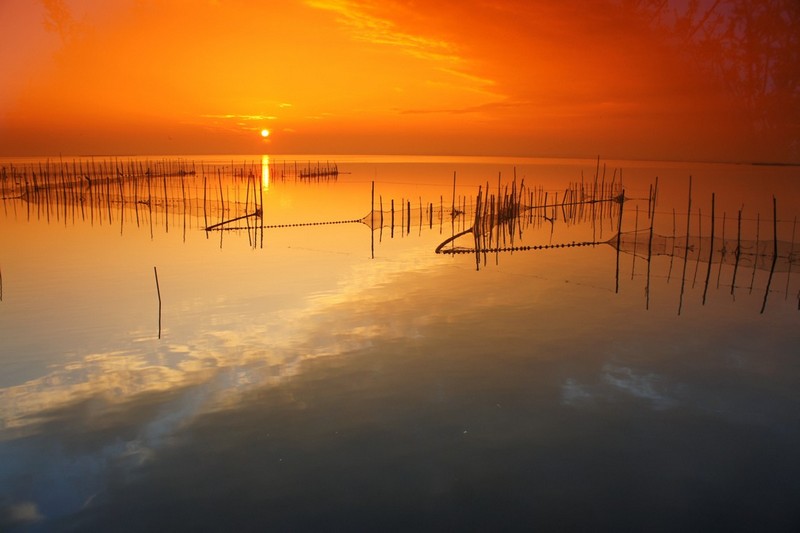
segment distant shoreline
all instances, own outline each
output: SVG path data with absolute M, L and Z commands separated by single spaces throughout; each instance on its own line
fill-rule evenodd
M 342 162 L 450 162 L 454 161 L 494 163 L 531 163 L 535 161 L 566 161 L 597 162 L 598 155 L 584 156 L 477 155 L 429 154 L 313 154 L 309 153 L 255 154 L 232 154 L 90 154 L 68 155 L 61 154 L 51 155 L 0 155 L 0 164 L 9 164 L 19 162 L 36 162 L 49 161 L 53 162 L 79 160 L 155 160 L 168 159 L 172 160 L 227 161 L 231 159 L 259 159 L 266 156 L 274 161 L 307 160 L 336 160 Z M 679 164 L 737 165 L 767 167 L 800 167 L 800 162 L 750 161 L 685 160 L 675 159 L 646 159 L 614 156 L 606 157 L 600 155 L 598 160 L 602 163 L 613 162 L 652 163 L 674 165 Z

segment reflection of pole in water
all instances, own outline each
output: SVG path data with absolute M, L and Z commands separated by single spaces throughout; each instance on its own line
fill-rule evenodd
M 778 256 L 777 222 L 777 204 L 775 196 L 773 196 L 773 228 L 774 232 L 773 247 L 773 258 L 767 283 L 765 291 L 764 298 L 760 313 L 764 313 L 771 284 Z
M 158 339 L 162 338 L 161 337 L 161 332 L 162 326 L 161 319 L 162 313 L 161 315 L 162 304 L 161 300 L 160 289 L 157 272 L 157 269 L 154 265 L 154 270 L 155 282 L 157 291 L 158 305 Z
M 731 286 L 731 295 L 734 296 L 735 284 L 736 276 L 738 268 L 741 255 L 741 231 L 742 209 L 739 209 L 738 213 L 737 230 L 737 240 L 735 252 L 735 262 Z
M 634 244 L 634 248 L 632 262 L 631 280 L 633 280 L 635 275 L 636 257 L 637 256 L 636 251 L 636 241 Z M 638 233 L 638 228 L 639 208 L 636 204 L 635 213 L 634 233 Z
M 672 219 L 673 223 L 672 228 L 672 236 L 673 242 L 675 242 L 676 234 L 676 212 L 674 207 L 672 210 Z M 667 283 L 671 282 L 671 275 L 673 267 L 674 261 L 674 254 L 670 254 L 670 262 L 667 277 Z
M 620 254 L 620 244 L 622 232 L 622 222 L 624 209 L 624 205 L 621 201 L 620 205 L 618 222 L 617 231 L 617 244 L 616 263 L 615 286 L 615 293 L 619 293 L 619 276 Z M 624 198 L 624 188 L 622 191 L 622 198 Z M 551 241 L 552 239 L 552 226 L 551 228 Z M 545 197 L 546 200 L 546 194 Z
M 646 309 L 649 309 L 650 293 L 650 281 L 651 267 L 652 247 L 656 201 L 658 185 L 658 177 L 656 177 L 654 186 L 650 189 L 652 191 L 650 200 L 648 216 L 650 220 L 650 225 L 648 243 L 647 269 L 646 280 Z
M 707 272 L 703 295 L 702 304 L 705 305 L 711 272 L 711 268 L 713 263 L 714 245 L 715 221 L 715 194 L 712 192 L 711 203 L 711 224 L 709 254 Z
M 688 206 L 687 211 L 686 234 L 686 239 L 684 255 L 684 260 L 679 301 L 678 314 L 679 316 L 681 314 L 683 298 L 685 289 L 686 276 L 686 272 L 688 260 L 689 242 L 690 229 L 691 207 L 692 177 L 690 174 L 689 179 L 689 183 Z
M 722 271 L 722 266 L 725 261 L 725 256 L 727 253 L 727 248 L 723 245 L 721 252 L 722 256 L 720 261 L 720 265 L 718 270 L 716 284 L 716 289 L 719 289 Z M 722 227 L 722 233 L 721 238 L 723 243 L 725 243 L 726 216 L 726 211 L 723 212 Z

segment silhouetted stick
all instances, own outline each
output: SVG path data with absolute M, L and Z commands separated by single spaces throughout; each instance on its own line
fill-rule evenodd
M 721 240 L 722 244 L 720 254 L 721 255 L 717 277 L 716 284 L 716 288 L 719 289 L 721 276 L 722 267 L 725 262 L 725 256 L 727 252 L 726 245 L 725 237 L 726 221 L 726 211 L 723 212 L 722 229 Z
M 691 203 L 692 178 L 690 174 L 689 179 L 689 187 L 686 230 L 686 240 L 684 254 L 684 262 L 679 302 L 678 315 L 681 315 L 683 297 L 685 288 L 686 274 L 686 270 L 688 261 L 689 239 L 690 225 Z
M 764 313 L 771 284 L 778 256 L 777 226 L 777 205 L 775 196 L 773 196 L 773 218 L 774 240 L 773 257 L 770 271 L 765 291 L 764 298 L 761 309 L 761 314 Z
M 154 265 L 154 273 L 157 292 L 158 302 L 158 339 L 162 338 L 161 337 L 161 326 L 162 328 L 161 316 L 162 302 L 161 300 L 160 289 L 157 272 L 157 269 Z
M 714 246 L 715 220 L 715 194 L 712 192 L 711 207 L 711 222 L 710 243 L 710 247 L 706 279 L 704 288 L 702 304 L 705 305 L 711 272 L 713 262 Z
M 737 243 L 735 253 L 735 262 L 731 286 L 731 295 L 734 296 L 735 287 L 735 283 L 741 252 L 741 228 L 742 212 L 741 208 L 738 212 L 737 233 Z
M 247 219 L 250 217 L 256 217 L 260 215 L 260 210 L 257 210 L 256 212 L 244 215 L 220 222 L 211 226 L 206 227 L 204 231 L 210 231 L 215 229 L 226 224 L 237 221 Z
M 617 244 L 616 263 L 615 286 L 615 293 L 619 293 L 619 272 L 620 254 L 621 238 L 622 226 L 622 222 L 624 207 L 623 203 L 620 203 L 620 209 L 618 221 L 617 236 Z M 624 188 L 623 190 L 623 196 L 624 194 Z
M 456 180 L 456 171 L 454 171 L 453 182 L 452 202 L 451 207 L 451 216 L 455 218 L 455 202 Z
M 259 190 L 259 206 L 258 210 L 260 213 L 260 222 L 261 226 L 260 241 L 260 246 L 263 250 L 264 232 L 264 217 L 263 194 L 264 188 L 263 183 L 260 183 L 258 188 Z
M 639 207 L 637 204 L 635 208 L 635 212 L 634 235 L 635 235 L 634 242 L 632 257 L 632 265 L 631 280 L 633 280 L 635 275 L 635 270 L 637 253 L 638 235 L 638 227 Z
M 648 254 L 646 280 L 646 309 L 649 309 L 650 291 L 650 278 L 651 270 L 652 248 L 656 199 L 658 184 L 658 177 L 656 177 L 654 186 L 652 188 L 649 208 L 650 210 L 649 217 L 650 221 L 650 225 L 648 243 Z
M 480 269 L 480 240 L 481 236 L 480 223 L 480 218 L 482 195 L 481 185 L 479 188 L 475 213 L 475 218 L 473 226 L 473 234 L 475 243 L 476 265 L 476 271 Z
M 411 224 L 411 204 L 409 199 L 407 202 L 407 215 L 406 219 L 407 225 L 407 234 L 410 234 Z

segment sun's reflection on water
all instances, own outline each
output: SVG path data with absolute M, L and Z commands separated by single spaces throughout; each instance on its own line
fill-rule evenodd
M 261 166 L 261 186 L 264 191 L 269 191 L 270 173 L 270 160 L 269 155 L 262 155 Z

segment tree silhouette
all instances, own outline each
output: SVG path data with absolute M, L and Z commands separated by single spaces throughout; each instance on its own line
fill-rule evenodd
M 622 6 L 630 10 L 655 32 L 672 43 L 679 51 L 698 63 L 703 70 L 723 81 L 731 96 L 750 122 L 756 135 L 773 142 L 776 138 L 781 146 L 775 147 L 772 152 L 797 161 L 800 157 L 800 3 L 795 0 L 773 0 L 756 2 L 749 0 L 691 0 L 684 2 L 673 0 L 621 0 Z

